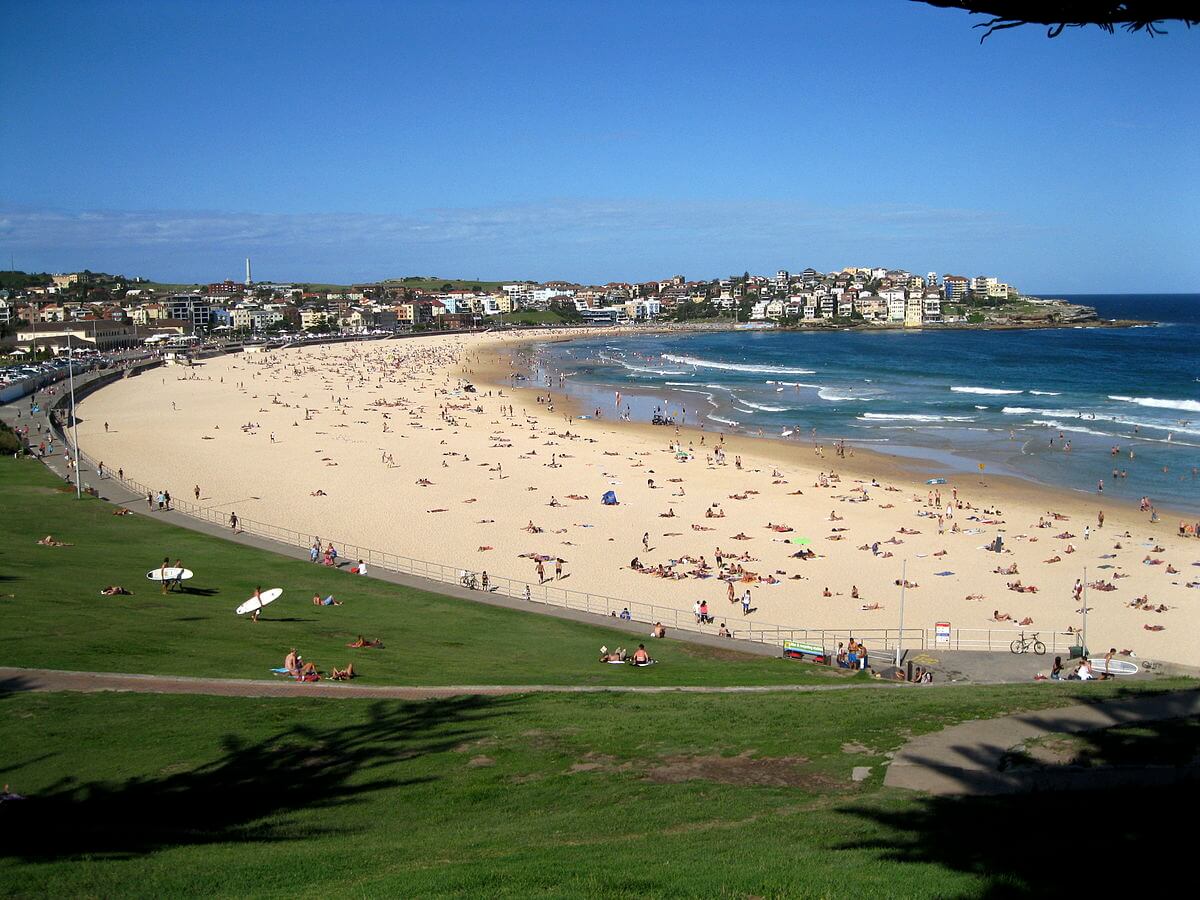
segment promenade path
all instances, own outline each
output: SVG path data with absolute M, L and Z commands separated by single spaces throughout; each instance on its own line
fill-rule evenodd
M 90 672 L 0 667 L 0 692 L 123 692 L 251 697 L 306 697 L 427 700 L 469 695 L 492 696 L 532 693 L 602 693 L 647 694 L 680 693 L 721 694 L 801 693 L 886 687 L 886 682 L 833 685 L 706 686 L 495 685 L 376 686 L 328 681 L 301 683 L 282 677 L 272 680 L 255 680 Z
M 886 786 L 914 789 L 937 795 L 998 794 L 1037 790 L 1090 789 L 1126 784 L 1167 784 L 1200 774 L 1193 766 L 1189 774 L 1170 767 L 1130 769 L 1058 767 L 1060 771 L 1044 768 L 1007 768 L 1010 753 L 1031 740 L 1058 733 L 1080 733 L 1126 725 L 1200 716 L 1200 691 L 1193 691 L 1126 698 L 968 722 L 911 739 L 892 759 L 885 778 Z

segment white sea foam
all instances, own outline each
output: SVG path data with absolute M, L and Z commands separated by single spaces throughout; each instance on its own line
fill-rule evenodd
M 857 397 L 833 393 L 831 388 L 820 388 L 818 391 L 818 397 L 829 402 L 869 402 L 874 398 L 864 397 Z
M 1106 437 L 1112 437 L 1112 435 L 1104 432 L 1098 431 L 1081 426 L 1069 425 L 1064 424 L 1055 420 L 1034 419 L 1031 424 L 1045 426 L 1063 432 L 1080 433 Z
M 1002 410 L 1003 414 L 1016 415 L 1036 415 L 1051 416 L 1071 418 L 1077 418 L 1084 415 L 1077 410 L 1065 409 L 1052 409 L 1004 406 Z
M 707 419 L 735 427 L 739 425 L 738 422 L 730 420 L 711 414 L 706 414 Z
M 676 376 L 689 374 L 688 372 L 680 370 L 668 370 L 646 367 L 632 365 L 620 359 L 609 357 L 602 353 L 598 356 L 603 361 L 620 365 L 631 372 L 644 373 L 652 375 L 671 375 Z
M 778 366 L 751 364 L 739 364 L 708 360 L 689 356 L 680 356 L 672 354 L 662 354 L 662 358 L 668 361 L 692 366 L 700 368 L 710 368 L 722 370 L 755 373 L 788 374 L 815 374 L 815 370 Z
M 856 418 L 861 421 L 903 421 L 926 422 L 971 422 L 975 421 L 974 417 L 929 415 L 921 414 L 900 414 L 866 413 Z
M 949 389 L 953 392 L 962 393 L 990 395 L 1012 395 L 1024 393 L 1018 389 L 1000 389 L 966 386 L 953 386 Z
M 988 406 L 984 405 L 975 405 L 974 408 L 978 410 L 985 410 L 989 408 Z
M 1173 424 L 1166 424 L 1101 413 L 1083 413 L 1070 409 L 1037 409 L 1022 407 L 1004 407 L 1003 412 L 1007 414 L 1064 418 L 1087 422 L 1110 422 L 1122 426 L 1171 432 L 1181 434 L 1200 435 L 1200 429 Z
M 1183 411 L 1200 413 L 1200 401 L 1190 400 L 1173 400 L 1145 397 L 1133 397 L 1118 395 L 1109 395 L 1109 399 L 1147 407 L 1178 410 Z
M 780 406 L 776 406 L 756 403 L 740 397 L 735 401 L 755 410 L 770 412 L 779 412 L 788 411 L 792 407 Z
M 1032 395 L 1049 396 L 1059 396 L 1062 392 L 1046 391 L 1030 390 L 1028 393 Z

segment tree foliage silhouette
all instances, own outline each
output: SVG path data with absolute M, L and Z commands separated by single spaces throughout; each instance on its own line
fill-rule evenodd
M 1160 26 L 1167 21 L 1181 21 L 1189 28 L 1193 25 L 1200 25 L 1200 6 L 1195 2 L 1172 2 L 1168 0 L 1127 0 L 1121 3 L 1110 0 L 1059 0 L 1055 2 L 1040 0 L 913 0 L 937 7 L 965 10 L 973 15 L 990 16 L 989 21 L 977 23 L 974 27 L 987 29 L 981 42 L 994 32 L 1030 24 L 1046 26 L 1048 38 L 1058 37 L 1067 27 L 1097 26 L 1112 34 L 1118 26 L 1129 33 L 1142 31 L 1151 36 L 1166 34 Z

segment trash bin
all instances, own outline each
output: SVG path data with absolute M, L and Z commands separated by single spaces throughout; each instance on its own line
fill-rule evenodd
M 1069 659 L 1075 659 L 1080 658 L 1088 654 L 1087 648 L 1081 644 L 1072 646 L 1069 649 Z

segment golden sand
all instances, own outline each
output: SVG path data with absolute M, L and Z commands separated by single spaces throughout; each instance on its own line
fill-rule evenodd
M 930 629 L 944 621 L 971 638 L 971 629 L 994 629 L 998 645 L 1022 629 L 991 619 L 997 609 L 1048 638 L 1082 622 L 1071 588 L 1087 566 L 1089 580 L 1113 583 L 1116 591 L 1088 590 L 1091 651 L 1132 649 L 1138 656 L 1200 665 L 1200 642 L 1193 638 L 1200 590 L 1184 586 L 1200 578 L 1200 542 L 1176 536 L 1173 518 L 1154 525 L 1135 508 L 995 477 L 958 476 L 940 487 L 945 534 L 939 528 L 920 464 L 862 452 L 847 460 L 817 456 L 814 447 L 726 436 L 723 466 L 713 457 L 718 434 L 579 418 L 561 396 L 539 404 L 536 389 L 514 390 L 505 383 L 503 352 L 513 338 L 479 334 L 319 346 L 215 358 L 192 368 L 166 368 L 115 383 L 80 403 L 81 448 L 112 470 L 190 501 L 196 484 L 204 507 L 341 541 L 480 572 L 538 582 L 532 553 L 565 560 L 561 587 L 669 608 L 689 619 L 694 602 L 707 599 L 712 615 L 735 631 L 753 623 L 828 629 L 876 629 L 897 626 L 901 562 L 906 561 L 905 625 Z M 719 578 L 664 578 L 632 570 L 631 559 L 651 567 L 687 557 L 715 568 L 717 547 L 752 575 L 734 585 L 737 598 L 749 587 L 754 611 L 747 620 Z M 1132 608 L 1129 602 L 1144 595 L 1165 613 Z M 982 549 L 1000 532 L 1009 553 Z M 1016 593 L 1005 586 L 1018 580 L 1038 593 Z M 698 572 L 698 562 L 681 562 L 674 573 Z M 615 490 L 620 505 L 602 506 L 600 497 Z M 479 391 L 459 390 L 464 371 Z M 794 558 L 801 548 L 816 551 L 816 560 Z M 837 478 L 820 487 L 820 473 Z M 993 572 L 1013 565 L 1018 575 Z

